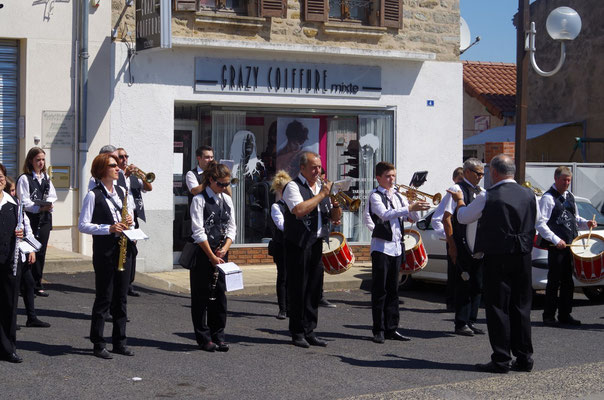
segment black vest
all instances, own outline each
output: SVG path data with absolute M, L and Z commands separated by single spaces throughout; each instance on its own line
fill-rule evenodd
M 197 180 L 199 185 L 203 184 L 202 183 L 202 177 L 203 171 L 202 173 L 198 173 L 197 170 L 197 168 L 193 169 L 190 171 L 193 172 Z M 188 190 L 188 188 L 186 184 L 186 177 L 185 180 L 185 187 L 187 188 L 188 200 L 188 204 L 190 208 L 192 201 L 192 200 L 194 196 Z
M 146 222 L 144 207 L 144 203 L 142 197 L 142 187 L 139 187 L 139 179 L 132 175 L 129 177 L 130 181 L 130 192 L 133 197 L 135 205 L 134 216 L 135 224 L 135 228 L 139 228 L 138 222 L 138 218 Z
M 279 244 L 283 244 L 284 242 L 284 235 L 283 231 L 279 230 L 274 222 L 272 216 L 270 219 L 271 223 L 272 235 L 272 239 L 275 243 Z M 282 214 L 285 215 L 286 210 L 287 206 L 283 199 L 282 199 L 278 201 L 274 204 L 277 204 Z
M 47 197 L 50 189 L 50 181 L 45 173 L 41 185 L 36 178 L 35 180 L 31 173 L 27 174 L 22 174 L 28 179 L 30 198 L 32 201 L 39 200 L 43 200 L 46 195 Z M 33 231 L 37 234 L 41 225 L 44 224 L 51 224 L 51 230 L 52 228 L 52 212 L 44 211 L 37 213 L 26 212 L 29 219 Z
M 95 195 L 95 203 L 91 221 L 94 224 L 99 224 L 114 225 L 114 221 L 113 214 L 109 206 L 106 201 L 107 197 L 106 189 L 101 184 L 93 189 L 92 191 Z M 109 258 L 116 255 L 119 250 L 119 237 L 112 233 L 105 235 L 93 235 L 93 258 L 97 258 L 100 257 Z M 114 189 L 122 202 L 127 200 L 124 199 L 124 190 L 118 185 L 114 185 Z M 121 215 L 121 208 L 116 211 Z
M 371 218 L 375 225 L 372 233 L 372 237 L 382 239 L 388 241 L 393 241 L 393 234 L 391 225 L 389 221 L 384 221 L 371 211 L 371 202 L 369 202 L 369 213 Z M 375 190 L 371 193 L 375 193 L 380 196 L 383 203 L 387 210 L 390 204 L 390 208 L 395 209 L 394 205 L 389 200 L 386 195 L 377 189 L 373 189 Z M 404 220 L 401 218 L 399 218 L 399 222 L 401 231 L 404 231 Z M 403 202 L 400 193 L 395 193 L 400 203 L 401 207 L 403 207 Z
M 488 189 L 484 208 L 478 225 L 476 251 L 481 251 L 488 255 L 501 254 L 525 254 L 531 252 L 535 235 L 536 207 L 536 199 L 534 193 L 529 189 L 521 186 L 515 183 L 504 183 Z
M 473 258 L 468 245 L 466 236 L 467 226 L 466 224 L 462 224 L 458 221 L 457 214 L 458 209 L 457 207 L 451 219 L 453 231 L 453 237 L 458 253 L 458 257 L 461 257 L 461 261 L 464 262 L 472 261 Z M 464 203 L 469 206 L 474 199 L 476 197 L 472 195 L 474 190 L 471 185 L 464 181 L 463 182 L 458 183 L 463 194 Z
M 10 261 L 12 267 L 16 237 L 14 232 L 17 226 L 18 218 L 17 219 L 18 207 L 14 204 L 7 201 L 0 210 L 0 264 L 6 264 Z M 7 193 L 4 193 L 4 196 L 11 196 Z M 0 271 L 2 274 L 5 271 Z
M 308 214 L 298 219 L 289 209 L 289 207 L 285 207 L 284 220 L 284 236 L 285 240 L 301 248 L 307 248 L 313 245 L 319 237 L 317 236 L 319 211 L 315 208 Z M 325 238 L 329 236 L 330 209 L 330 199 L 327 197 L 319 203 L 319 208 L 321 213 L 322 225 L 321 238 Z M 304 202 L 315 196 L 307 184 L 303 184 L 299 177 L 297 177 L 286 185 L 297 184 Z
M 231 210 L 224 199 L 222 201 L 222 208 L 207 192 L 207 188 L 200 193 L 204 197 L 205 203 L 203 213 L 204 223 L 204 227 L 208 240 L 211 249 L 214 250 L 223 245 L 226 238 L 226 231 L 231 214 Z
M 547 225 L 554 234 L 569 244 L 578 236 L 578 232 L 576 218 L 576 204 L 573 194 L 569 192 L 566 199 L 555 188 L 550 188 L 545 194 L 549 193 L 554 198 L 554 207 L 550 218 L 547 223 Z

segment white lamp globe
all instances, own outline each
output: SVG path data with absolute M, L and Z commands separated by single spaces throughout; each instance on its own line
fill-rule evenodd
M 558 7 L 550 13 L 546 21 L 546 28 L 549 35 L 555 40 L 574 40 L 580 32 L 581 28 L 581 19 L 577 12 L 573 9 L 568 7 Z

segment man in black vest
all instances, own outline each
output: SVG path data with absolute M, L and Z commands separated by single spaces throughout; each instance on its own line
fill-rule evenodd
M 418 201 L 414 202 L 409 205 L 406 199 L 393 188 L 396 181 L 396 170 L 393 164 L 381 161 L 376 166 L 375 173 L 379 186 L 368 196 L 367 209 L 372 222 L 366 224 L 372 232 L 372 237 L 370 249 L 372 264 L 372 278 L 371 295 L 373 328 L 373 342 L 380 344 L 384 343 L 385 339 L 404 341 L 411 340 L 397 331 L 400 318 L 398 288 L 400 267 L 403 261 L 405 250 L 403 241 L 404 223 L 405 218 L 411 218 L 416 222 L 421 216 L 415 212 L 429 209 L 429 203 Z
M 585 229 L 597 226 L 597 222 L 586 220 L 579 215 L 573 194 L 568 190 L 572 179 L 572 172 L 567 166 L 560 166 L 554 172 L 554 184 L 542 197 L 539 204 L 541 217 L 537 228 L 540 235 L 552 245 L 548 249 L 548 273 L 546 291 L 546 302 L 543 314 L 543 323 L 547 326 L 556 326 L 555 313 L 558 308 L 558 321 L 562 324 L 578 326 L 582 323 L 571 316 L 574 286 L 572 274 L 573 263 L 570 248 L 566 246 L 571 243 L 578 235 L 578 228 Z M 558 288 L 560 292 L 558 299 Z
M 449 191 L 457 203 L 457 218 L 460 223 L 469 224 L 478 220 L 478 226 L 475 250 L 484 252 L 484 295 L 488 333 L 493 352 L 489 363 L 475 365 L 481 372 L 506 373 L 510 370 L 511 352 L 516 358 L 511 366 L 512 370 L 530 372 L 533 368 L 530 314 L 532 299 L 531 256 L 538 212 L 536 198 L 532 191 L 519 185 L 514 181 L 515 167 L 514 160 L 508 156 L 501 154 L 492 159 L 490 166 L 491 181 L 493 186 L 481 194 L 469 205 L 465 205 L 462 192 Z
M 433 224 L 437 226 L 436 222 L 441 217 L 447 243 L 448 258 L 451 262 L 453 268 L 448 275 L 448 281 L 452 283 L 453 303 L 455 312 L 454 331 L 457 335 L 470 336 L 477 334 L 484 334 L 483 330 L 475 326 L 482 290 L 482 273 L 483 267 L 482 254 L 477 254 L 474 250 L 477 222 L 467 225 L 459 223 L 457 218 L 456 203 L 448 193 L 442 201 L 444 213 L 442 217 L 437 216 L 432 218 Z M 469 158 L 464 162 L 462 180 L 448 190 L 462 192 L 464 202 L 467 206 L 484 190 L 477 185 L 484 175 L 483 163 L 475 158 Z
M 289 328 L 292 338 L 293 344 L 306 349 L 311 345 L 325 347 L 326 342 L 317 338 L 314 332 L 318 319 L 318 308 L 321 292 L 323 268 L 321 264 L 322 242 L 329 234 L 329 220 L 339 224 L 342 212 L 338 203 L 331 204 L 329 194 L 333 183 L 322 184 L 319 180 L 321 169 L 321 161 L 318 154 L 310 152 L 303 152 L 300 158 L 300 174 L 284 188 L 283 199 L 287 206 L 285 214 L 284 230 L 286 266 L 287 275 L 286 280 L 288 304 Z

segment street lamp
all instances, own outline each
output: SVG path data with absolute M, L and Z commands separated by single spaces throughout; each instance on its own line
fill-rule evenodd
M 549 77 L 557 73 L 561 68 L 565 60 L 565 41 L 576 39 L 581 29 L 581 19 L 576 11 L 568 7 L 559 7 L 550 12 L 546 21 L 546 28 L 552 39 L 561 41 L 561 55 L 557 66 L 551 71 L 547 72 L 540 69 L 535 60 L 536 49 L 535 44 L 536 31 L 534 22 L 529 23 L 530 17 L 529 0 L 519 0 L 517 34 L 517 79 L 516 102 L 516 127 L 515 148 L 516 180 L 521 183 L 525 181 L 526 147 L 526 134 L 528 99 L 528 89 L 526 83 L 528 79 L 528 66 L 529 60 L 534 69 L 539 75 Z

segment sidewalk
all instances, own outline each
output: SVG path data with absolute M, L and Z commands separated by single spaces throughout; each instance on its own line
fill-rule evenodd
M 274 294 L 276 290 L 275 286 L 277 272 L 274 264 L 242 265 L 244 289 L 230 294 L 232 295 Z M 152 288 L 177 293 L 190 293 L 189 278 L 189 270 L 177 268 L 170 271 L 145 273 L 137 272 L 134 285 L 139 284 Z M 44 273 L 69 273 L 92 272 L 93 268 L 91 258 L 78 253 L 74 253 L 62 250 L 49 246 L 47 252 Z M 325 274 L 324 291 L 359 289 L 364 281 L 371 280 L 371 265 L 368 261 L 364 263 L 357 263 L 346 272 L 336 275 Z

